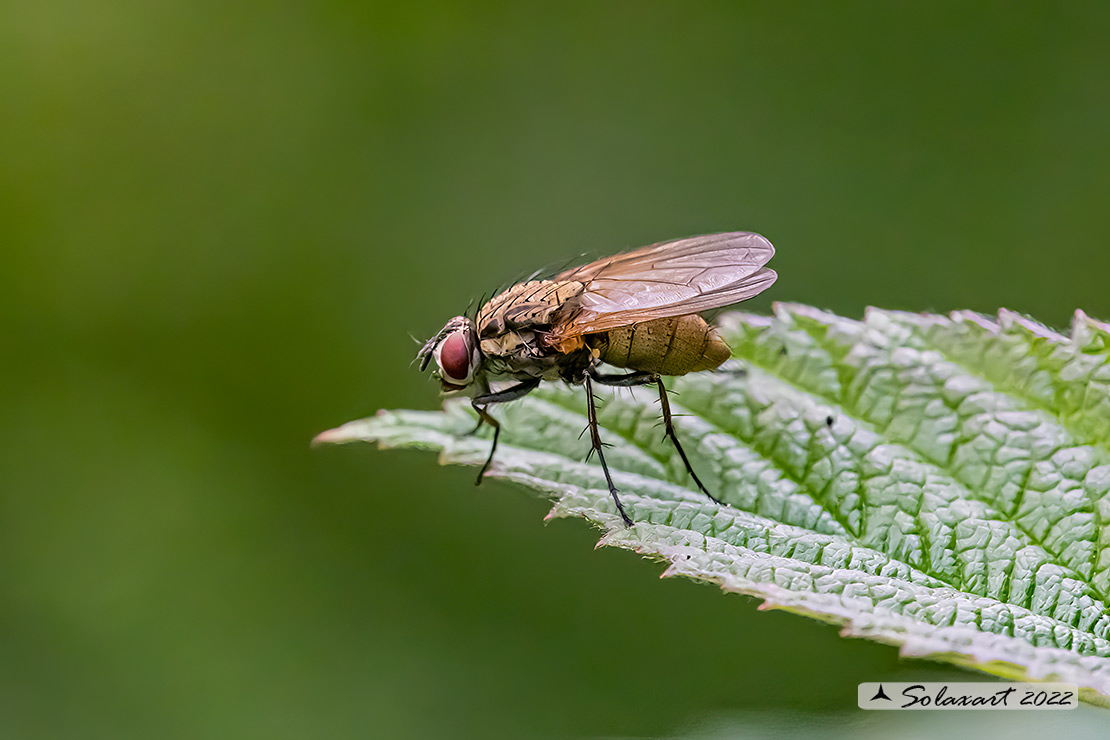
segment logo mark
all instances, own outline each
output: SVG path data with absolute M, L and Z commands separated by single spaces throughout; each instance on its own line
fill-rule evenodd
M 881 699 L 888 701 L 893 701 L 884 691 L 883 686 L 880 682 L 877 693 L 871 698 L 872 701 L 876 700 Z

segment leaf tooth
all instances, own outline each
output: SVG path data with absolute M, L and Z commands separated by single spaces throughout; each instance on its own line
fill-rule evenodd
M 1000 324 L 994 319 L 984 314 L 972 311 L 964 310 L 958 310 L 948 313 L 948 319 L 953 324 L 959 324 L 964 323 L 973 324 L 992 334 L 1000 332 Z M 922 321 L 929 322 L 933 319 L 932 323 L 942 327 L 946 324 L 942 317 L 933 317 L 925 316 Z
M 1009 309 L 1001 308 L 998 313 L 1000 327 L 1003 331 L 1007 331 L 1019 328 L 1033 337 L 1044 339 L 1057 344 L 1065 344 L 1069 341 L 1067 337 L 1055 331 L 1027 316 Z
M 1093 354 L 1106 355 L 1110 350 L 1110 323 L 1096 320 L 1087 315 L 1084 311 L 1077 309 L 1073 317 L 1071 328 L 1071 340 L 1078 350 L 1086 354 Z

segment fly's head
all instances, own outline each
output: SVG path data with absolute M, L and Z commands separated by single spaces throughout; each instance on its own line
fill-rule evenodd
M 433 358 L 438 368 L 432 372 L 441 381 L 443 392 L 448 393 L 456 393 L 471 390 L 470 386 L 478 379 L 482 370 L 483 358 L 475 325 L 472 320 L 464 316 L 458 316 L 451 319 L 440 332 L 426 342 L 418 355 L 421 371 L 425 370 Z

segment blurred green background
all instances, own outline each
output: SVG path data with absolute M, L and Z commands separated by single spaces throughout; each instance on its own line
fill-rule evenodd
M 835 629 L 686 582 L 658 581 L 659 568 L 620 551 L 593 551 L 597 534 L 576 520 L 541 525 L 547 505 L 497 482 L 474 489 L 471 470 L 438 468 L 429 456 L 351 448 L 309 450 L 314 433 L 382 407 L 434 408 L 437 388 L 410 365 L 416 344 L 480 295 L 538 266 L 694 233 L 748 228 L 775 242 L 780 282 L 751 306 L 766 311 L 772 300 L 802 301 L 859 317 L 867 304 L 915 310 L 1014 308 L 1063 327 L 1076 307 L 1110 319 L 1110 264 L 1106 220 L 1110 191 L 1110 6 L 1093 4 L 819 3 L 394 4 L 149 0 L 4 3 L 0 16 L 0 304 L 3 314 L 0 450 L 0 738 L 301 738 L 670 735 L 743 729 L 778 737 L 809 726 L 910 737 L 931 727 L 922 714 L 870 717 L 854 709 L 856 682 L 974 676 L 929 663 L 901 661 L 893 648 L 838 637 Z M 975 716 L 977 731 L 1096 733 L 1110 715 L 1088 707 L 1065 715 Z

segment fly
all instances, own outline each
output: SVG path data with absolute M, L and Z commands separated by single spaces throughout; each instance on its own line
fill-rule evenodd
M 716 368 L 731 356 L 730 349 L 699 313 L 745 301 L 771 286 L 778 275 L 764 266 L 775 253 L 770 241 L 755 233 L 735 232 L 692 237 L 653 245 L 586 264 L 544 280 L 530 280 L 512 286 L 483 305 L 474 318 L 455 316 L 420 350 L 421 371 L 434 359 L 438 368 L 435 373 L 446 395 L 469 397 L 479 420 L 475 432 L 484 422 L 495 429 L 490 453 L 475 482 L 479 484 L 494 459 L 501 427 L 487 407 L 524 397 L 542 382 L 560 380 L 573 385 L 585 385 L 592 456 L 596 452 L 611 496 L 626 526 L 631 524 L 605 461 L 598 423 L 593 384 L 626 387 L 655 384 L 659 394 L 665 431 L 699 490 L 713 501 L 721 504 L 698 479 L 674 430 L 668 398 L 661 376 L 676 376 Z M 618 374 L 599 372 L 601 364 L 630 371 Z

